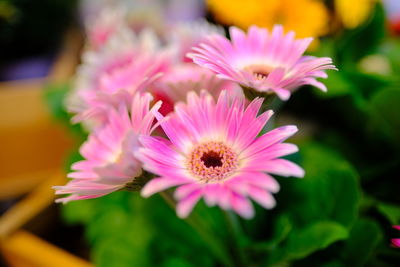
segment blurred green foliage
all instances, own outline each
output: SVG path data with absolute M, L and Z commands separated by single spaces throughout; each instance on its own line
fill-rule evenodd
M 65 206 L 63 210 L 67 223 L 81 223 L 86 225 L 87 238 L 93 250 L 93 259 L 97 266 L 212 266 L 214 261 L 199 235 L 183 221 L 176 217 L 173 210 L 158 196 L 150 199 L 143 199 L 137 193 L 125 192 L 117 192 L 102 198 L 71 203 Z
M 56 84 L 49 83 L 45 87 L 43 94 L 51 113 L 53 117 L 65 126 L 77 139 L 81 143 L 87 138 L 87 134 L 84 130 L 80 124 L 71 124 L 71 116 L 65 109 L 65 99 L 68 92 L 71 87 L 70 83 L 60 84 Z M 81 158 L 71 157 L 71 162 L 67 162 L 70 164 L 77 160 Z
M 301 120 L 311 121 L 317 129 L 309 142 L 300 142 L 300 153 L 291 157 L 307 170 L 304 179 L 280 178 L 281 190 L 277 195 L 277 207 L 269 212 L 256 205 L 257 215 L 253 220 L 247 221 L 236 218 L 239 246 L 245 253 L 245 260 L 253 266 L 396 266 L 400 260 L 400 253 L 389 245 L 392 234 L 391 225 L 400 224 L 400 193 L 396 182 L 400 163 L 400 79 L 400 41 L 387 35 L 382 7 L 378 4 L 374 17 L 360 28 L 323 40 L 317 55 L 332 57 L 339 68 L 338 72 L 330 71 L 327 81 L 328 93 L 321 93 L 316 90 L 299 90 L 284 107 L 282 112 L 294 114 Z M 101 198 L 70 203 L 63 207 L 63 216 L 68 224 L 85 224 L 87 238 L 92 248 L 92 258 L 97 266 L 178 266 L 224 266 L 206 238 L 190 227 L 187 221 L 178 219 L 171 208 L 167 206 L 159 195 L 144 200 L 137 193 L 117 192 Z M 201 202 L 195 209 L 191 218 L 199 220 L 209 234 L 219 240 L 238 266 L 231 233 L 225 224 L 224 217 L 218 208 L 208 208 Z M 55 114 L 65 122 L 70 117 L 63 111 L 62 100 L 67 89 L 67 86 L 48 90 L 47 98 Z M 390 68 L 384 68 L 385 72 L 375 73 L 363 67 L 363 60 L 371 54 L 377 55 Z

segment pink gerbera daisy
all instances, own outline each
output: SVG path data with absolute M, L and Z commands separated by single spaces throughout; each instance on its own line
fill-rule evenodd
M 256 98 L 246 108 L 243 97 L 229 98 L 225 90 L 221 93 L 216 103 L 213 97 L 207 91 L 202 91 L 199 98 L 194 92 L 188 93 L 187 104 L 180 103 L 175 106 L 175 112 L 165 118 L 157 111 L 156 116 L 169 139 L 144 136 L 139 139 L 143 146 L 136 155 L 142 160 L 145 169 L 159 176 L 149 181 L 142 190 L 142 196 L 147 197 L 153 194 L 174 186 L 178 186 L 174 196 L 178 200 L 177 209 L 178 217 L 186 217 L 202 196 L 209 206 L 218 205 L 224 209 L 232 209 L 244 218 L 251 218 L 255 212 L 248 196 L 267 209 L 275 206 L 275 201 L 271 194 L 279 191 L 279 186 L 275 179 L 267 173 L 289 176 L 303 177 L 304 172 L 300 167 L 284 159 L 277 159 L 297 151 L 297 145 L 281 143 L 298 130 L 295 126 L 287 126 L 278 128 L 258 137 L 257 136 L 273 113 L 269 111 L 257 116 L 263 101 L 262 98 Z
M 275 93 L 283 100 L 287 100 L 290 96 L 291 92 L 302 85 L 309 84 L 317 87 L 324 91 L 327 90 L 324 84 L 316 80 L 316 78 L 326 78 L 327 76 L 324 70 L 329 69 L 336 69 L 332 62 L 331 58 L 318 58 L 310 56 L 303 56 L 303 54 L 311 42 L 313 38 L 294 39 L 295 33 L 291 31 L 284 35 L 282 26 L 278 25 L 273 28 L 272 34 L 266 29 L 255 26 L 250 27 L 247 35 L 241 30 L 235 27 L 230 27 L 230 33 L 231 41 L 220 35 L 211 35 L 206 42 L 197 47 L 193 48 L 193 53 L 187 55 L 198 65 L 208 68 L 217 73 L 220 78 L 234 81 L 239 83 L 245 88 L 259 94 L 271 93 Z
M 140 95 L 136 94 L 133 98 L 130 111 L 122 104 L 118 110 L 113 109 L 109 111 L 109 117 L 107 125 L 90 135 L 88 140 L 81 147 L 80 152 L 85 159 L 72 165 L 73 172 L 67 176 L 74 179 L 64 186 L 55 186 L 56 194 L 71 194 L 70 196 L 58 199 L 55 201 L 65 203 L 72 200 L 86 199 L 99 197 L 120 189 L 133 182 L 142 174 L 142 164 L 134 155 L 135 151 L 139 148 L 138 135 L 148 135 L 152 132 L 151 127 L 154 120 L 154 112 L 158 110 L 161 104 L 160 102 L 156 103 L 149 112 L 150 103 L 153 97 L 149 94 Z

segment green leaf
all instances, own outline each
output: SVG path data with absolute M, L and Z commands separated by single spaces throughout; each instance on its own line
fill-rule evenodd
M 312 52 L 312 56 L 321 57 L 329 57 L 333 59 L 334 62 L 335 60 L 335 43 L 333 39 L 331 38 L 324 38 L 320 40 L 320 43 L 317 49 L 317 50 Z
M 344 33 L 338 41 L 338 59 L 341 67 L 345 67 L 349 69 L 354 68 L 355 64 L 363 57 L 376 51 L 379 45 L 382 40 L 386 35 L 386 30 L 385 22 L 386 24 L 385 13 L 382 4 L 377 4 L 372 18 L 368 23 L 363 26 L 357 28 L 353 30 L 349 30 Z
M 281 205 L 286 205 L 290 211 L 291 217 L 295 220 L 298 227 L 308 226 L 310 222 L 324 221 L 329 220 L 335 221 L 345 226 L 350 227 L 357 217 L 360 201 L 360 189 L 358 175 L 354 169 L 348 162 L 335 152 L 328 148 L 315 143 L 309 143 L 300 147 L 302 159 L 301 165 L 305 170 L 306 176 L 302 179 L 288 181 L 282 186 L 283 190 L 283 202 L 287 199 L 291 200 L 287 203 L 282 203 Z
M 369 260 L 373 253 L 375 249 L 382 240 L 383 235 L 381 230 L 377 223 L 374 221 L 366 219 L 361 219 L 356 222 L 351 230 L 350 234 L 350 238 L 346 242 L 341 257 L 343 262 L 346 263 L 346 266 L 363 266 Z
M 151 244 L 155 235 L 155 231 L 148 217 L 143 215 L 146 209 L 145 200 L 132 193 L 124 192 L 116 192 L 104 197 L 96 200 L 96 213 L 88 225 L 86 234 L 93 247 L 93 255 L 96 266 L 150 266 L 151 257 L 148 253 Z
M 166 259 L 166 261 L 162 263 L 162 267 L 191 267 L 196 266 L 185 260 L 184 259 L 175 257 L 171 257 L 171 258 Z
M 69 83 L 62 84 L 51 84 L 47 85 L 44 91 L 44 97 L 53 116 L 70 130 L 74 134 L 76 138 L 82 142 L 86 139 L 86 134 L 83 130 L 80 124 L 76 124 L 72 125 L 70 121 L 71 121 L 71 115 L 66 111 L 64 103 L 67 94 L 71 87 Z
M 158 266 L 168 262 L 173 254 L 175 259 L 171 261 L 169 265 L 194 266 L 213 266 L 217 260 L 212 256 L 208 247 L 204 243 L 199 235 L 184 221 L 175 216 L 175 212 L 163 202 L 160 197 L 145 199 L 134 193 L 120 191 L 97 199 L 73 202 L 63 206 L 64 217 L 71 223 L 84 223 L 86 229 L 85 234 L 92 248 L 91 253 L 95 266 L 109 266 L 113 267 L 126 266 Z M 194 251 L 202 257 L 192 257 Z
M 276 251 L 271 257 L 268 264 L 273 264 L 285 261 L 285 262 L 297 259 L 300 259 L 318 250 L 326 248 L 333 243 L 337 241 L 347 239 L 349 234 L 347 229 L 339 223 L 328 221 L 320 221 L 298 230 L 294 231 L 290 234 L 289 238 L 285 245 Z
M 96 211 L 95 207 L 96 203 L 96 200 L 84 200 L 80 201 L 72 202 L 65 204 L 61 210 L 63 219 L 69 224 L 87 224 L 92 220 L 95 215 Z
M 333 71 L 329 72 L 329 75 L 327 79 L 323 81 L 329 90 L 326 93 L 319 90 L 315 90 L 319 97 L 324 98 L 351 96 L 354 104 L 357 108 L 363 112 L 367 112 L 369 104 L 368 100 L 377 92 L 382 89 L 393 84 L 393 78 L 374 74 L 368 74 L 355 71 L 354 70 L 350 71 L 341 70 L 337 72 Z M 344 101 L 341 97 L 341 103 Z
M 393 81 L 391 77 L 375 74 L 370 74 L 354 71 L 347 71 L 346 74 L 347 78 L 352 81 L 356 89 L 361 96 L 366 100 L 370 99 L 372 95 L 381 89 L 390 85 Z
M 390 38 L 386 38 L 379 48 L 378 54 L 382 56 L 385 56 L 386 59 L 390 61 L 391 64 L 390 64 L 393 69 L 393 73 L 398 73 L 400 70 L 400 41 L 398 38 L 394 37 Z
M 155 235 L 153 226 L 150 222 L 148 217 L 143 215 L 145 211 L 145 200 L 132 193 L 124 192 L 115 192 L 102 198 L 73 202 L 69 203 L 63 207 L 63 214 L 68 223 L 82 223 L 86 225 L 86 236 L 92 247 L 92 256 L 96 266 L 151 266 L 150 262 L 152 259 L 148 253 L 150 245 L 153 240 Z
M 387 218 L 392 225 L 396 225 L 400 224 L 400 208 L 398 205 L 394 205 L 385 203 L 379 203 L 377 207 L 380 212 Z
M 320 97 L 326 98 L 333 97 L 337 97 L 345 95 L 353 94 L 354 89 L 354 85 L 345 75 L 344 76 L 342 71 L 329 71 L 327 79 L 321 80 L 327 87 L 328 91 L 327 92 L 323 92 L 320 90 L 315 90 Z
M 348 232 L 357 218 L 360 204 L 360 189 L 357 173 L 349 163 L 333 150 L 316 143 L 308 143 L 300 146 L 301 157 L 300 164 L 306 171 L 306 176 L 302 179 L 281 179 L 282 191 L 278 196 L 278 202 L 283 214 L 288 214 L 292 228 L 287 235 L 281 235 L 278 227 L 274 236 L 284 236 L 284 241 L 279 243 L 277 247 L 270 252 L 269 264 L 289 262 L 294 260 L 301 259 L 319 250 L 324 249 L 334 242 L 348 238 Z
M 387 88 L 376 93 L 371 99 L 370 104 L 371 122 L 375 129 L 383 134 L 387 137 L 394 141 L 398 144 L 400 144 L 400 89 L 396 88 Z
M 318 222 L 310 226 L 295 232 L 290 237 L 288 241 L 289 259 L 298 259 L 308 255 L 313 252 L 317 250 L 323 249 L 335 242 L 339 240 L 345 240 L 348 236 L 348 230 L 340 224 L 334 222 L 326 221 L 321 221 L 323 222 Z
M 53 84 L 47 85 L 47 86 L 44 91 L 44 95 L 46 99 L 51 112 L 56 118 L 65 122 L 69 123 L 69 116 L 64 107 L 64 100 L 68 91 L 70 90 L 70 85 L 67 83 L 63 84 Z
M 328 262 L 320 265 L 323 267 L 345 267 L 345 265 L 338 260 L 335 260 L 333 261 Z
M 291 231 L 293 227 L 293 225 L 291 224 L 289 216 L 285 214 L 279 216 L 275 223 L 273 232 L 273 236 L 267 241 L 258 243 L 253 245 L 251 248 L 256 250 L 267 251 L 275 249 L 281 242 L 285 240 Z
M 285 240 L 288 235 L 292 229 L 293 227 L 290 221 L 290 217 L 284 214 L 277 219 L 276 224 L 274 230 L 274 234 L 271 240 L 272 241 L 272 245 L 276 245 L 280 243 L 284 240 Z
M 93 256 L 96 266 L 103 267 L 115 267 L 138 266 L 152 266 L 148 261 L 148 256 L 145 250 L 147 244 L 143 244 L 142 248 L 133 245 L 130 239 L 116 237 L 110 237 L 95 244 L 94 249 Z

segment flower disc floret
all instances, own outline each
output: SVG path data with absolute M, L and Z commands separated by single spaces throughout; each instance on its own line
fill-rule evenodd
M 235 171 L 238 166 L 238 162 L 237 155 L 232 149 L 223 143 L 219 142 L 212 141 L 206 143 L 200 144 L 195 147 L 189 155 L 187 161 L 187 167 L 191 172 L 200 182 L 207 183 L 215 183 L 224 181 L 228 177 Z

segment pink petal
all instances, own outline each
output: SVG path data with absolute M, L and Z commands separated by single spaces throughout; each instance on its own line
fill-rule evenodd
M 275 159 L 265 162 L 253 162 L 249 163 L 249 165 L 243 168 L 243 171 L 263 171 L 274 174 L 285 176 L 304 177 L 304 170 L 296 164 L 284 159 Z
M 289 125 L 291 126 L 286 126 L 280 127 L 270 131 L 258 138 L 243 152 L 242 153 L 249 156 L 254 154 L 276 143 L 281 142 L 282 142 L 298 131 L 297 127 L 295 126 Z
M 205 201 L 208 206 L 213 206 L 217 204 L 219 199 L 220 185 L 218 184 L 209 184 L 205 186 L 204 191 L 204 197 Z
M 65 204 L 71 201 L 80 200 L 91 199 L 100 197 L 105 195 L 107 194 L 100 194 L 96 195 L 87 195 L 83 196 L 75 195 L 71 195 L 67 197 L 61 198 L 56 199 L 55 202 L 57 203 L 61 203 Z
M 180 178 L 160 177 L 151 180 L 145 185 L 141 191 L 141 196 L 146 197 L 148 197 L 154 194 L 174 186 L 185 184 L 190 182 L 190 180 L 187 180 Z
M 231 209 L 231 199 L 232 191 L 228 188 L 223 185 L 220 185 L 218 194 L 217 198 L 218 204 L 221 208 L 226 210 Z
M 274 88 L 273 91 L 277 94 L 280 99 L 285 101 L 289 99 L 291 94 L 292 93 L 288 90 L 284 88 Z
M 251 186 L 249 190 L 248 191 L 248 195 L 258 203 L 262 206 L 267 209 L 269 209 L 273 208 L 276 204 L 276 202 L 272 195 L 263 189 L 259 188 L 260 187 Z
M 233 210 L 237 213 L 244 218 L 249 219 L 253 217 L 254 215 L 254 209 L 250 201 L 244 197 L 238 194 L 235 194 L 235 193 L 231 195 L 231 205 Z
M 178 200 L 185 198 L 190 194 L 197 190 L 201 189 L 201 185 L 200 185 L 196 183 L 191 183 L 184 185 L 180 186 L 176 189 L 174 193 L 174 197 Z
M 396 247 L 399 248 L 400 248 L 400 239 L 391 239 L 392 244 Z
M 263 162 L 267 161 L 271 159 L 282 157 L 293 153 L 298 152 L 298 148 L 296 145 L 288 143 L 277 143 L 254 154 L 245 158 L 250 161 L 263 161 Z
M 190 195 L 183 199 L 178 202 L 177 205 L 176 210 L 178 217 L 182 218 L 186 218 L 190 213 L 192 210 L 194 206 L 198 201 L 201 198 L 202 194 L 201 190 L 199 190 L 192 192 Z
M 233 189 L 238 192 L 242 192 L 243 194 L 248 192 L 249 185 L 259 187 L 273 193 L 277 193 L 279 191 L 280 187 L 276 180 L 271 176 L 265 173 L 261 172 L 243 172 L 237 177 L 233 178 L 226 182 L 227 186 L 231 187 Z

